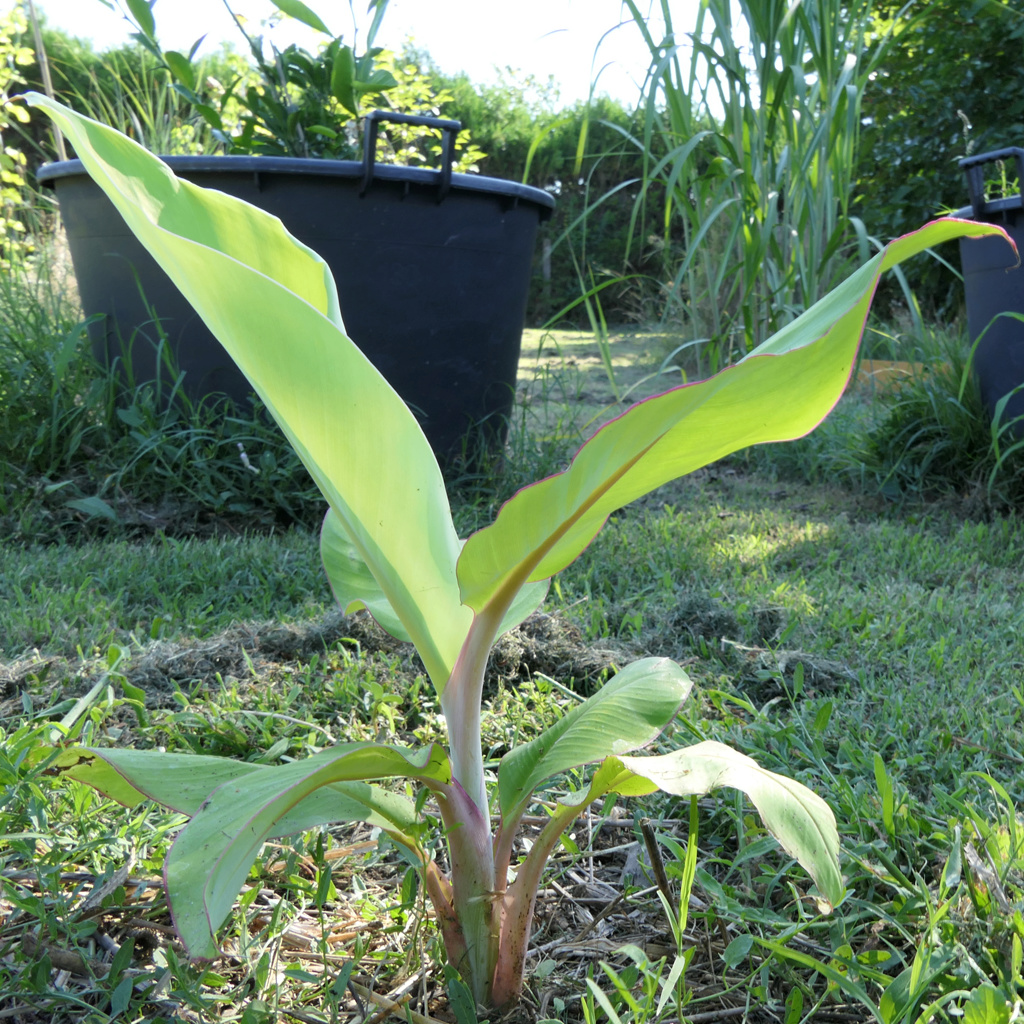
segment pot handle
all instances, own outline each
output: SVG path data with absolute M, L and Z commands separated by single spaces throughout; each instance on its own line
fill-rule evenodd
M 1013 158 L 1016 162 L 1018 189 L 1024 202 L 1024 148 L 1011 147 L 964 158 L 959 161 L 959 167 L 966 173 L 971 207 L 975 217 L 980 218 L 985 214 L 987 205 L 985 198 L 983 165 L 993 162 Z
M 429 127 L 441 130 L 443 134 L 443 141 L 437 200 L 440 204 L 450 189 L 456 135 L 462 128 L 460 121 L 380 110 L 375 110 L 368 113 L 365 118 L 363 174 L 359 196 L 364 195 L 369 188 L 373 178 L 376 144 L 379 123 L 383 121 Z

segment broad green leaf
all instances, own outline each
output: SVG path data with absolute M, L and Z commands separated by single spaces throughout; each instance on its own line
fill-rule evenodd
M 142 32 L 152 39 L 155 35 L 155 23 L 151 9 L 155 0 L 126 0 L 129 11 Z
M 366 78 L 357 80 L 354 87 L 358 95 L 379 93 L 398 87 L 398 81 L 389 71 L 379 69 L 370 73 Z
M 277 219 L 235 198 L 178 180 L 159 160 L 123 136 L 34 92 L 25 99 L 46 111 L 68 136 L 93 179 L 103 188 L 131 228 L 224 345 L 280 425 L 329 502 L 413 640 L 437 689 L 444 688 L 472 621 L 472 611 L 461 606 L 455 568 L 459 547 L 440 470 L 415 418 L 392 388 L 344 333 L 334 283 L 323 260 L 288 234 Z
M 624 754 L 653 741 L 671 720 L 689 692 L 692 684 L 685 672 L 670 659 L 649 658 L 635 662 L 617 674 L 596 693 L 530 742 L 516 748 L 503 757 L 498 770 L 499 808 L 506 819 L 526 801 L 539 785 L 551 777 L 583 764 L 600 760 L 612 754 Z
M 195 91 L 196 85 L 195 70 L 190 60 L 180 53 L 175 51 L 165 51 L 162 56 L 175 78 L 191 91 Z
M 333 35 L 316 13 L 300 0 L 275 0 L 278 9 L 314 29 L 328 36 Z
M 356 72 L 354 54 L 351 47 L 343 45 L 338 48 L 333 64 L 331 76 L 331 87 L 332 93 L 344 109 L 358 117 L 358 100 L 355 88 L 355 80 Z
M 661 790 L 679 796 L 701 796 L 722 787 L 739 789 L 748 796 L 758 811 L 767 829 L 787 852 L 798 860 L 815 881 L 822 896 L 835 907 L 843 900 L 845 891 L 838 863 L 839 839 L 833 813 L 824 800 L 802 784 L 764 769 L 751 758 L 715 741 L 706 741 L 665 755 L 619 758 L 622 766 L 655 784 Z
M 292 812 L 292 821 L 308 822 L 312 816 L 294 813 L 303 802 L 324 786 L 396 775 L 446 783 L 451 779 L 447 757 L 437 744 L 417 752 L 372 744 L 348 744 L 331 748 L 305 760 L 254 771 L 222 784 L 209 795 L 170 849 L 165 868 L 170 907 L 178 932 L 191 956 L 216 956 L 214 933 L 227 916 L 263 842 L 277 832 L 278 824 Z M 336 793 L 340 819 L 351 813 L 359 820 L 364 810 L 346 800 L 346 794 Z
M 893 242 L 834 291 L 737 364 L 704 381 L 686 385 L 639 403 L 606 425 L 581 448 L 568 469 L 521 490 L 504 505 L 493 523 L 468 538 L 457 567 L 463 601 L 478 612 L 495 601 L 500 607 L 523 582 L 550 577 L 574 560 L 596 536 L 610 513 L 667 482 L 748 445 L 798 438 L 818 425 L 841 396 L 852 373 L 868 309 L 880 276 L 898 263 L 930 247 L 961 236 L 1002 233 L 995 226 L 945 218 Z
M 345 532 L 340 520 L 333 510 L 328 510 L 321 531 L 321 558 L 336 600 L 347 614 L 365 608 L 384 629 L 400 640 L 407 641 L 411 639 L 387 598 L 354 545 Z M 545 580 L 527 585 L 519 591 L 501 623 L 496 636 L 501 635 L 519 624 L 543 604 L 549 587 L 549 581 Z
M 963 1024 L 1007 1024 L 1011 1021 L 1013 1008 L 1002 991 L 987 983 L 981 985 L 972 992 L 970 998 L 963 1006 Z

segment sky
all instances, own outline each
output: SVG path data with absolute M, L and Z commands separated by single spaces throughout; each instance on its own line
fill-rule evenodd
M 499 69 L 510 65 L 545 82 L 550 75 L 555 77 L 561 103 L 568 105 L 587 97 L 592 80 L 597 76 L 597 89 L 629 105 L 636 103 L 648 64 L 646 46 L 620 0 L 391 0 L 376 42 L 395 50 L 409 37 L 446 73 L 466 72 L 475 83 L 494 82 Z M 207 47 L 215 50 L 221 40 L 241 41 L 222 0 L 156 0 L 154 11 L 158 37 L 164 49 L 188 50 L 198 37 L 207 32 Z M 100 0 L 35 0 L 37 9 L 45 13 L 47 22 L 73 35 L 91 39 L 99 50 L 126 41 L 132 31 L 119 12 L 108 10 Z M 352 16 L 348 0 L 305 0 L 332 31 L 352 40 Z M 273 0 L 231 0 L 234 11 L 247 17 L 258 33 L 259 22 L 274 11 Z M 308 45 L 315 37 L 311 31 L 293 24 L 294 37 L 283 25 L 269 34 L 279 46 L 295 41 Z M 365 0 L 354 0 L 353 8 L 362 15 Z M 645 10 L 650 0 L 641 0 L 640 8 Z

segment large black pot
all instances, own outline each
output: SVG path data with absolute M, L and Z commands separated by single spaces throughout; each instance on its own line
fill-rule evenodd
M 334 273 L 347 332 L 416 413 L 436 453 L 443 458 L 456 453 L 474 424 L 483 424 L 491 439 L 500 438 L 512 406 L 536 230 L 555 205 L 552 196 L 542 190 L 494 178 L 451 173 L 451 146 L 459 122 L 375 112 L 368 119 L 366 156 L 362 162 L 240 156 L 168 157 L 165 162 L 181 178 L 240 197 L 279 217 L 291 233 L 321 255 Z M 157 342 L 162 331 L 178 368 L 185 371 L 183 387 L 192 399 L 221 392 L 244 402 L 252 390 L 227 354 L 137 240 L 77 159 L 41 167 L 37 179 L 55 187 L 85 314 L 105 314 L 92 334 L 95 353 L 108 362 L 129 350 L 135 381 L 152 380 L 157 376 Z M 446 143 L 442 171 L 373 164 L 373 141 L 379 120 L 413 121 L 444 128 Z
M 1024 271 L 1003 238 L 988 236 L 980 238 L 960 238 L 960 247 L 969 333 L 972 343 L 977 342 L 973 364 L 982 399 L 990 417 L 994 417 L 1001 400 L 1009 394 L 1000 422 L 1005 423 L 1024 415 L 1024 324 L 1013 317 L 998 315 L 1007 312 L 1024 313 Z M 1020 251 L 1024 252 L 1024 200 L 1021 195 L 990 201 L 985 200 L 984 165 L 999 160 L 1015 160 L 1018 180 L 1024 188 L 1024 148 L 1009 148 L 965 158 L 958 163 L 966 174 L 971 205 L 956 212 L 954 216 L 998 225 L 1006 230 Z M 1019 425 L 1013 429 L 1016 436 L 1022 435 Z

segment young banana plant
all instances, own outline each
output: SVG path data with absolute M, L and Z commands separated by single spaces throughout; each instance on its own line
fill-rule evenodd
M 872 295 L 881 274 L 916 252 L 961 235 L 998 232 L 985 225 L 944 219 L 894 242 L 828 296 L 739 363 L 710 378 L 641 402 L 594 434 L 564 471 L 520 490 L 489 524 L 462 543 L 453 526 L 442 476 L 428 443 L 408 408 L 346 335 L 333 280 L 321 258 L 292 238 L 277 220 L 239 200 L 177 180 L 162 163 L 125 137 L 34 93 L 26 99 L 52 117 L 132 229 L 227 348 L 302 458 L 330 505 L 320 537 L 324 566 L 344 609 L 366 608 L 391 634 L 415 644 L 440 699 L 450 743 L 417 749 L 363 742 L 332 746 L 305 760 L 271 767 L 193 755 L 76 746 L 61 751 L 55 764 L 65 773 L 130 806 L 149 798 L 190 817 L 166 859 L 166 882 L 173 919 L 188 951 L 199 958 L 217 955 L 216 936 L 265 840 L 334 822 L 369 821 L 417 857 L 449 957 L 481 1005 L 507 1007 L 520 993 L 535 898 L 546 860 L 573 819 L 605 795 L 640 796 L 659 789 L 683 797 L 732 786 L 748 794 L 768 829 L 814 880 L 820 901 L 836 906 L 844 897 L 834 816 L 821 797 L 713 741 L 651 756 L 635 756 L 670 724 L 692 685 L 682 669 L 668 660 L 648 658 L 631 665 L 537 738 L 506 753 L 490 787 L 481 746 L 481 702 L 485 662 L 496 639 L 543 603 L 549 578 L 573 561 L 597 535 L 610 513 L 664 483 L 750 444 L 796 438 L 813 429 L 839 399 L 850 377 Z M 556 799 L 548 821 L 524 857 L 514 865 L 516 832 L 535 792 L 573 768 L 595 764 L 587 784 Z M 429 856 L 414 803 L 379 783 L 398 776 L 424 786 L 438 806 L 447 844 L 447 870 Z

